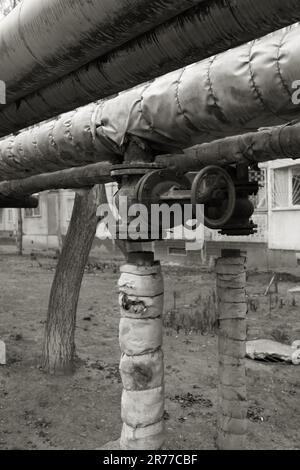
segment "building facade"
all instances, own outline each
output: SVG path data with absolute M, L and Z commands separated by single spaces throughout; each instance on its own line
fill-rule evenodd
M 26 209 L 22 210 L 23 226 L 23 244 L 25 248 L 40 249 L 56 249 L 60 246 L 63 235 L 66 234 L 71 216 L 75 195 L 73 191 L 48 191 L 38 195 L 39 201 L 39 206 L 35 209 Z M 14 209 L 2 209 L 2 217 L 0 214 L 0 222 L 3 221 L 0 225 L 1 238 L 11 239 L 15 238 L 18 226 L 18 210 Z
M 67 232 L 69 224 L 71 219 L 75 196 L 74 190 L 53 190 L 34 195 L 39 198 L 39 206 L 35 209 L 22 209 L 23 229 L 23 245 L 25 249 L 47 249 L 45 250 L 59 249 Z M 0 209 L 0 236 L 3 242 L 10 240 L 15 240 L 18 227 L 18 209 Z M 115 190 L 115 186 L 111 184 L 107 186 L 108 199 L 112 200 Z

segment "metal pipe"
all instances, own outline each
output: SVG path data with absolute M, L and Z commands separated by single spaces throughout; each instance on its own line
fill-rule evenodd
M 110 175 L 111 163 L 102 162 L 86 166 L 59 171 L 57 172 L 41 174 L 18 180 L 13 180 L 2 182 L 0 182 L 0 198 L 2 197 L 17 198 L 21 196 L 33 194 L 48 190 L 69 189 L 78 189 L 86 187 L 90 187 L 97 184 L 104 184 L 112 181 L 112 177 Z
M 37 208 L 39 203 L 38 199 L 35 197 L 29 196 L 25 196 L 21 195 L 21 196 L 17 198 L 11 197 L 5 197 L 1 195 L 0 196 L 0 208 Z
M 21 133 L 0 141 L 0 181 L 28 177 L 36 174 L 56 171 L 68 168 L 123 158 L 129 137 L 136 136 L 148 142 L 156 154 L 181 152 L 187 147 L 230 135 L 255 131 L 260 127 L 283 124 L 299 115 L 300 105 L 293 102 L 293 81 L 300 78 L 300 24 L 280 31 L 266 37 L 162 77 L 154 81 L 121 94 L 114 98 L 89 105 Z M 297 137 L 295 137 L 295 150 L 297 147 Z
M 186 149 L 184 154 L 172 155 L 161 155 L 156 158 L 156 163 L 172 169 L 184 171 L 198 171 L 208 165 L 255 164 L 283 158 L 291 158 L 298 159 L 300 155 L 300 123 L 263 129 L 257 132 L 234 136 Z M 112 165 L 107 161 L 50 173 L 41 174 L 17 180 L 12 180 L 0 182 L 0 196 L 13 197 L 54 189 L 80 188 L 100 183 L 106 183 L 112 181 L 111 172 Z M 184 196 L 184 192 L 182 190 L 180 195 Z M 186 195 L 190 199 L 190 193 Z M 177 192 L 174 197 L 178 198 Z M 12 169 L 11 177 L 14 170 Z
M 1 66 L 0 79 L 6 82 L 7 92 L 7 103 L 11 103 L 47 85 L 93 60 L 108 53 L 132 39 L 205 0 L 91 0 L 87 1 L 77 0 L 23 0 L 10 14 L 1 21 L 0 28 L 0 60 Z
M 17 102 L 3 108 L 0 114 L 0 137 L 18 130 L 89 102 L 109 96 L 176 69 L 251 40 L 261 35 L 272 32 L 276 29 L 300 20 L 300 4 L 298 0 L 261 0 L 212 0 L 187 11 L 177 17 L 130 42 L 102 58 L 93 61 L 73 73 Z M 206 76 L 201 78 L 206 81 L 210 77 Z
M 187 171 L 199 171 L 204 167 L 210 165 L 218 165 L 222 166 L 234 164 L 256 164 L 284 158 L 300 159 L 300 123 L 286 125 L 262 129 L 257 132 L 249 133 L 225 138 L 195 146 L 185 150 L 185 154 L 171 155 L 163 155 L 156 157 L 156 162 L 171 169 Z

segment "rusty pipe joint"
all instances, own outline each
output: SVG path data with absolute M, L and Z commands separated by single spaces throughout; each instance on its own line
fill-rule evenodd
M 117 228 L 117 237 L 120 239 L 125 239 L 130 242 L 146 242 L 151 241 L 151 219 L 148 219 L 145 225 L 146 231 L 139 234 L 138 241 L 135 235 L 133 239 L 129 228 L 135 217 L 131 214 L 131 210 L 136 208 L 136 213 L 141 202 L 138 197 L 138 189 L 142 178 L 155 168 L 159 168 L 156 164 L 138 162 L 129 164 L 117 165 L 112 168 L 111 175 L 114 180 L 118 183 L 119 189 L 115 197 L 115 202 L 121 216 L 121 220 Z

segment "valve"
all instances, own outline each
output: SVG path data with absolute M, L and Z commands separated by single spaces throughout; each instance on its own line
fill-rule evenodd
M 191 184 L 189 179 L 184 174 L 167 169 L 159 169 L 146 173 L 141 179 L 136 188 L 136 197 L 139 203 L 146 205 L 150 209 L 152 204 L 159 204 L 164 203 L 169 204 L 190 202 L 190 194 Z
M 230 166 L 226 169 L 214 165 L 205 167 L 191 180 L 191 174 L 187 174 L 166 168 L 159 167 L 155 164 L 137 163 L 117 166 L 113 168 L 112 174 L 120 183 L 119 195 L 124 195 L 128 197 L 131 205 L 136 203 L 146 205 L 150 214 L 152 204 L 166 204 L 170 206 L 174 204 L 192 204 L 194 216 L 196 212 L 196 205 L 204 205 L 204 222 L 206 227 L 215 230 L 219 230 L 221 234 L 233 236 L 244 236 L 256 233 L 257 226 L 250 220 L 255 208 L 249 198 L 250 195 L 257 194 L 258 190 L 258 183 L 250 183 L 249 178 L 249 170 L 247 165 Z M 178 223 L 178 219 L 170 218 L 169 229 L 174 228 Z M 166 227 L 160 227 L 160 237 Z M 185 225 L 187 221 L 182 217 L 181 224 Z M 149 218 L 149 230 L 152 222 Z
M 219 229 L 227 224 L 232 217 L 236 206 L 236 189 L 232 178 L 228 172 L 222 168 L 217 166 L 208 166 L 199 172 L 193 181 L 191 195 L 191 200 L 193 205 L 201 204 L 204 205 L 204 218 L 205 226 L 212 229 Z

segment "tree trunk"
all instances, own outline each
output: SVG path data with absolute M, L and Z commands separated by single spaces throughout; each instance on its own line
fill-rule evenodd
M 18 216 L 17 227 L 17 243 L 18 255 L 21 256 L 23 255 L 23 218 L 22 209 L 17 209 Z
M 56 270 L 50 296 L 44 340 L 42 365 L 45 371 L 52 374 L 61 373 L 71 373 L 74 369 L 76 315 L 79 295 L 85 267 L 95 235 L 98 221 L 96 214 L 97 208 L 101 201 L 106 201 L 105 186 L 97 186 L 91 189 L 82 190 L 76 194 L 72 216 L 69 227 Z

